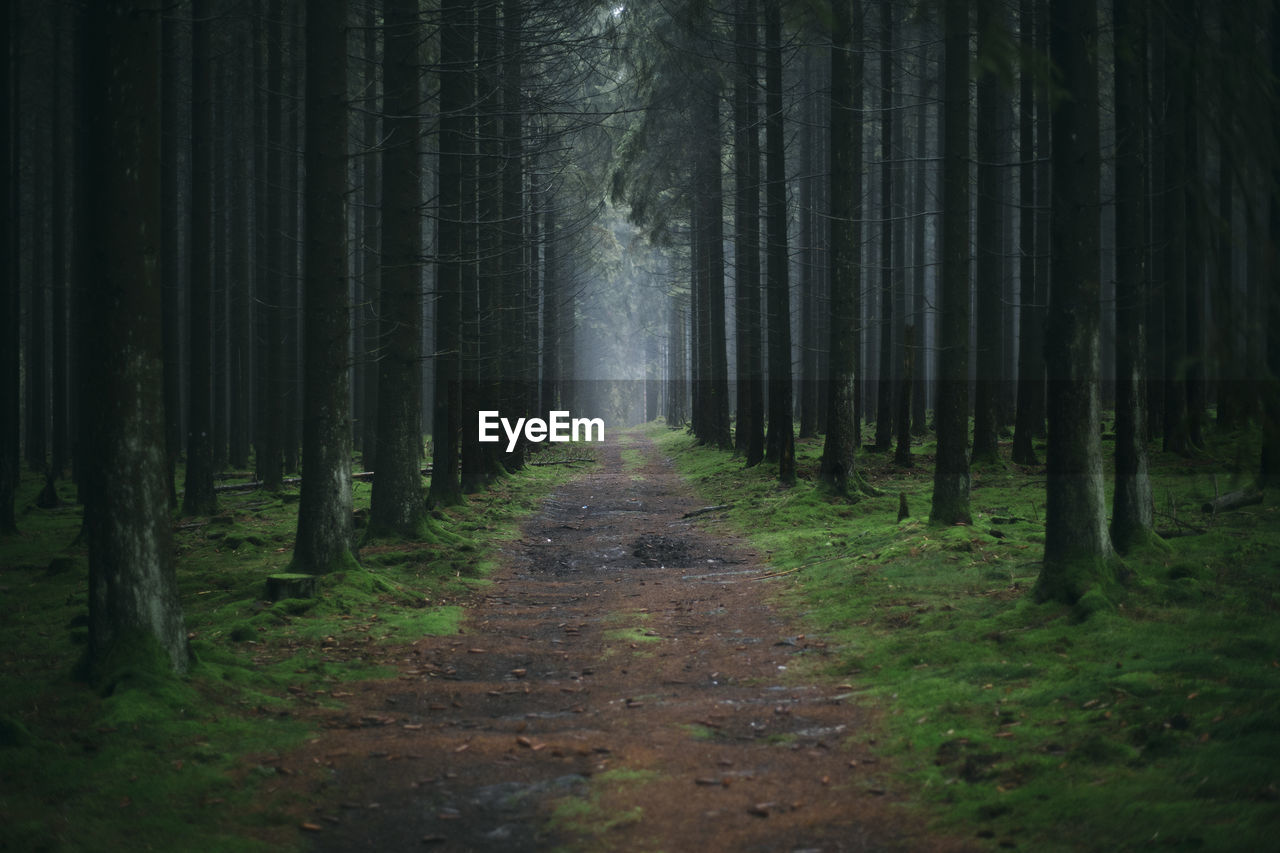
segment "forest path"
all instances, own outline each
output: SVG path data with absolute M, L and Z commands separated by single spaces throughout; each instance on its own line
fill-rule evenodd
M 831 851 L 936 846 L 896 818 L 866 745 L 875 734 L 869 712 L 843 697 L 851 688 L 815 675 L 796 676 L 806 657 L 825 654 L 824 644 L 801 633 L 770 601 L 769 568 L 761 557 L 702 517 L 683 519 L 700 504 L 648 438 L 633 431 L 609 437 L 600 465 L 558 490 L 512 544 L 457 635 L 427 638 L 398 650 L 399 679 L 361 684 L 347 700 L 348 727 L 334 727 L 306 749 L 315 762 L 333 767 L 322 806 L 305 818 L 320 830 L 309 838 L 317 851 L 381 850 L 524 851 L 552 849 L 746 851 Z

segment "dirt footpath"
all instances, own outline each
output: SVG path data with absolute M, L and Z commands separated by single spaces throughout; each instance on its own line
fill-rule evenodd
M 424 640 L 399 652 L 400 678 L 356 687 L 342 718 L 360 727 L 336 726 L 308 748 L 309 761 L 333 768 L 321 798 L 335 803 L 305 816 L 316 851 L 526 851 L 554 849 L 705 851 L 830 851 L 941 847 L 907 827 L 868 747 L 875 736 L 868 713 L 846 697 L 852 686 L 795 671 L 828 651 L 820 637 L 807 636 L 770 602 L 769 566 L 743 543 L 718 530 L 713 513 L 686 519 L 700 504 L 646 437 L 629 433 L 604 446 L 604 463 L 558 491 L 526 527 L 470 613 L 462 634 Z M 637 451 L 644 462 L 624 466 L 620 443 Z

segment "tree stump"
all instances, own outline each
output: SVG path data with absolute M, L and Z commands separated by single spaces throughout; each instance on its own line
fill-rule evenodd
M 319 577 L 314 575 L 295 573 L 281 573 L 268 576 L 266 586 L 266 598 L 273 602 L 282 600 L 299 598 L 303 599 L 314 598 L 317 594 Z
M 900 501 L 897 520 L 899 523 L 910 516 L 907 500 L 906 492 L 900 492 Z

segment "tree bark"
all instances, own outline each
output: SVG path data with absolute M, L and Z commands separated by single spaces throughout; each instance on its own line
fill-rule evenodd
M 252 348 L 254 278 L 250 255 L 251 189 L 249 166 L 253 157 L 246 142 L 250 137 L 252 125 L 251 98 L 233 98 L 234 112 L 229 118 L 229 162 L 228 211 L 230 276 L 228 346 L 229 411 L 228 460 L 232 468 L 243 469 L 248 466 L 251 434 Z M 246 21 L 236 22 L 241 41 L 229 59 L 231 83 L 234 92 L 253 92 L 252 60 L 246 51 L 254 42 L 248 37 Z
M 1163 207 L 1166 219 L 1164 264 L 1165 276 L 1164 360 L 1165 376 L 1164 413 L 1164 451 L 1186 456 L 1191 450 L 1187 403 L 1187 208 L 1185 182 L 1189 167 L 1186 148 L 1187 137 L 1186 96 L 1184 86 L 1188 84 L 1185 10 L 1180 2 L 1171 8 L 1166 20 L 1164 52 L 1164 81 L 1167 94 L 1164 133 Z
M 285 423 L 284 321 L 283 308 L 285 281 L 283 226 L 285 198 L 283 187 L 283 136 L 281 95 L 283 90 L 282 54 L 284 47 L 282 33 L 282 0 L 270 0 L 267 10 L 266 41 L 266 126 L 265 179 L 260 190 L 266 195 L 265 204 L 264 244 L 256 249 L 262 256 L 260 295 L 265 341 L 261 391 L 259 395 L 260 427 L 255 455 L 256 476 L 266 490 L 277 491 L 281 488 L 283 475 L 283 438 Z
M 504 413 L 511 412 L 516 416 L 529 415 L 526 403 L 528 396 L 525 367 L 529 354 L 524 332 L 524 154 L 523 150 L 524 110 L 522 91 L 523 10 L 521 0 L 502 0 L 501 126 L 500 131 L 501 156 L 500 229 L 502 345 L 504 349 L 502 406 Z M 509 472 L 524 468 L 528 449 L 522 439 L 511 452 L 506 452 L 504 444 L 501 462 Z
M 818 256 L 816 245 L 819 216 L 817 211 L 815 185 L 822 170 L 816 159 L 816 138 L 818 130 L 814 106 L 815 99 L 811 92 L 803 96 L 799 188 L 799 239 L 800 369 L 798 391 L 799 439 L 811 438 L 817 435 L 817 305 L 817 268 Z M 802 75 L 807 87 L 813 89 L 810 54 L 805 52 Z
M 53 163 L 51 182 L 51 223 L 50 230 L 52 266 L 51 275 L 51 417 L 50 471 L 55 478 L 63 478 L 71 462 L 69 361 L 69 312 L 71 293 L 69 282 L 68 246 L 74 244 L 68 229 L 68 209 L 67 190 L 68 178 L 74 175 L 65 141 L 73 120 L 66 108 L 64 69 L 66 15 L 60 6 L 53 14 L 54 35 L 51 108 L 53 126 L 51 152 Z
M 1113 0 L 1113 17 L 1117 26 L 1115 42 L 1116 154 L 1116 415 L 1115 482 L 1110 534 L 1114 545 L 1122 553 L 1152 537 L 1153 504 L 1147 454 L 1145 342 L 1145 323 L 1148 277 L 1145 261 L 1148 217 L 1145 175 L 1147 162 L 1142 126 L 1147 109 L 1141 84 L 1146 56 L 1146 24 L 1144 11 L 1138 0 Z
M 938 372 L 935 414 L 937 437 L 937 451 L 930 518 L 931 524 L 971 524 L 969 501 L 970 477 L 967 449 L 968 413 L 969 309 L 970 291 L 969 268 L 969 6 L 966 0 L 947 0 L 944 13 L 944 115 L 942 265 L 939 285 Z
M 212 237 L 212 94 L 210 32 L 211 24 L 208 0 L 192 0 L 192 32 L 191 195 L 192 227 L 189 255 L 190 272 L 189 341 L 189 380 L 187 462 L 183 508 L 183 515 L 208 515 L 216 512 L 217 502 L 214 490 L 213 401 L 213 346 L 212 323 L 214 311 Z
M 698 207 L 696 239 L 699 245 L 696 253 L 698 290 L 704 297 L 700 305 L 704 339 L 701 349 L 706 363 L 700 365 L 703 375 L 702 387 L 704 408 L 701 439 L 706 443 L 722 449 L 732 449 L 732 439 L 730 430 L 724 306 L 724 276 L 721 153 L 719 121 L 719 92 L 713 75 L 706 75 L 701 82 L 703 88 L 697 93 L 698 129 L 695 135 L 700 144 L 695 172 L 695 203 Z
M 1267 327 L 1265 357 L 1269 375 L 1262 392 L 1262 413 L 1263 441 L 1258 478 L 1260 487 L 1266 488 L 1280 483 L 1280 332 L 1280 288 L 1275 284 L 1280 278 L 1280 253 L 1276 249 L 1280 244 L 1280 199 L 1275 192 L 1270 192 L 1268 206 L 1269 219 L 1268 232 L 1270 248 L 1267 254 L 1270 287 L 1265 288 Z M 1270 65 L 1273 76 L 1280 74 L 1280 4 L 1273 2 L 1269 21 L 1270 35 Z M 1273 100 L 1271 104 L 1270 129 L 1273 147 L 1280 142 L 1280 105 Z M 1271 160 L 1270 175 L 1273 187 L 1280 179 L 1280 161 Z
M 1050 54 L 1069 96 L 1058 100 L 1053 115 L 1052 292 L 1047 326 L 1046 357 L 1049 380 L 1045 556 L 1036 589 L 1038 599 L 1075 603 L 1092 585 L 1112 580 L 1112 547 L 1107 528 L 1099 428 L 1100 334 L 1099 201 L 1100 167 L 1096 54 L 1097 20 L 1095 0 L 1050 0 Z
M 80 55 L 84 63 L 82 128 L 89 158 L 83 197 L 92 212 L 92 229 L 83 235 L 95 285 L 85 296 L 93 319 L 81 393 L 94 403 L 93 447 L 87 449 L 85 527 L 90 564 L 89 670 L 96 679 L 112 678 L 115 661 L 134 657 L 137 649 L 156 648 L 172 669 L 184 672 L 188 663 L 187 639 L 176 583 L 165 473 L 163 390 L 162 298 L 159 272 L 161 125 L 160 92 L 161 12 L 155 5 L 134 0 L 113 0 L 86 7 Z
M 511 361 L 507 339 L 513 307 L 504 301 L 504 252 L 501 202 L 503 189 L 502 112 L 499 45 L 498 0 L 486 0 L 476 5 L 474 74 L 461 79 L 466 103 L 475 105 L 463 118 L 469 156 L 462 157 L 461 251 L 460 401 L 461 411 L 467 413 L 496 409 L 506 413 L 505 380 Z M 475 425 L 464 420 L 461 424 L 460 477 L 462 493 L 477 493 L 502 471 L 498 460 L 501 450 L 481 443 Z
M 461 316 L 461 251 L 462 159 L 467 153 L 466 115 L 469 108 L 466 76 L 472 73 L 474 7 L 471 0 L 443 0 L 440 11 L 440 55 L 441 59 L 439 157 L 435 324 L 435 365 L 432 440 L 434 462 L 428 501 L 435 505 L 452 505 L 462 502 L 459 474 L 459 454 L 461 437 L 459 335 Z
M 913 321 L 917 330 L 917 349 L 914 361 L 916 366 L 912 390 L 912 434 L 918 436 L 924 436 L 928 430 L 927 420 L 928 364 L 926 344 L 928 340 L 925 318 L 926 246 L 926 205 L 928 176 L 931 166 L 927 158 L 927 132 L 928 104 L 931 94 L 931 81 L 927 74 L 929 50 L 926 43 L 921 45 L 919 59 L 919 105 L 916 118 L 916 165 L 913 191 L 915 212 L 913 257 L 914 275 L 913 302 Z
M 367 538 L 388 534 L 420 539 L 424 535 L 428 519 L 419 463 L 421 440 L 419 433 L 422 309 L 419 259 L 421 254 L 419 131 L 416 109 L 420 101 L 417 72 L 417 47 L 421 34 L 417 0 L 386 0 L 383 11 L 384 31 L 383 79 L 385 108 L 382 177 L 381 244 L 384 248 L 381 275 L 382 328 L 380 334 L 383 354 L 378 363 L 378 466 L 373 488 Z
M 162 117 L 166 127 L 162 142 L 161 190 L 164 207 L 161 261 L 163 297 L 164 393 L 167 479 L 171 505 L 177 508 L 176 467 L 183 450 L 182 419 L 182 386 L 181 297 L 183 289 L 183 277 L 180 261 L 185 222 L 180 217 L 180 131 L 179 114 L 181 99 L 179 91 L 181 54 L 179 42 L 179 23 L 175 15 L 166 15 L 163 20 L 162 95 Z
M 735 135 L 734 158 L 735 180 L 735 288 L 738 335 L 737 346 L 738 385 L 737 444 L 748 468 L 760 463 L 764 455 L 764 403 L 760 282 L 760 161 L 757 88 L 758 24 L 756 0 L 739 0 L 736 27 L 737 74 L 734 79 Z
M 1000 36 L 993 0 L 977 0 L 978 53 L 980 70 L 977 83 L 976 131 L 977 187 L 975 239 L 977 249 L 976 272 L 976 381 L 974 385 L 974 432 L 971 462 L 975 465 L 996 463 L 999 459 L 998 448 L 1002 335 L 1002 287 L 1003 265 L 1001 184 L 1003 180 L 1001 160 L 1002 147 L 999 123 L 1002 101 L 991 55 Z
M 893 399 L 893 288 L 894 271 L 892 261 L 894 245 L 893 208 L 894 193 L 893 180 L 892 128 L 894 111 L 892 65 L 892 2 L 880 0 L 880 88 L 881 92 L 880 151 L 880 301 L 879 346 L 875 446 L 877 451 L 886 452 L 892 447 L 894 414 Z
M 379 334 L 381 312 L 380 297 L 380 274 L 382 263 L 380 237 L 381 231 L 379 193 L 385 177 L 379 119 L 376 69 L 379 56 L 378 8 L 370 2 L 365 12 L 364 27 L 366 112 L 363 123 L 365 151 L 361 160 L 363 187 L 362 271 L 360 311 L 364 333 L 359 401 L 362 412 L 361 453 L 364 468 L 376 470 L 377 458 L 380 359 L 382 341 Z M 415 383 L 414 395 L 420 402 L 421 394 L 420 383 Z M 394 118 L 399 115 L 387 109 L 383 100 L 383 113 Z M 418 169 L 400 175 L 417 174 Z M 421 317 L 420 303 L 416 316 Z M 411 245 L 420 245 L 420 239 Z
M 855 403 L 858 354 L 851 328 L 858 323 L 856 293 L 861 286 L 862 164 L 862 83 L 864 58 L 860 48 L 861 32 L 855 47 L 855 20 L 861 20 L 860 3 L 835 4 L 831 54 L 831 106 L 830 125 L 831 147 L 831 318 L 829 346 L 828 401 L 825 442 L 819 477 L 839 494 L 849 496 L 858 482 L 856 463 L 858 440 Z
M 1036 156 L 1034 129 L 1034 75 L 1027 59 L 1034 47 L 1034 0 L 1020 0 L 1020 40 L 1024 58 L 1020 68 L 1019 115 L 1020 202 L 1019 245 L 1019 330 L 1018 375 L 1012 462 L 1024 465 L 1038 465 L 1033 443 L 1035 400 L 1043 386 L 1043 352 L 1038 345 L 1040 319 L 1036 306 L 1035 230 L 1036 225 L 1035 200 Z
M 303 474 L 293 568 L 307 573 L 324 574 L 352 565 L 351 433 L 349 388 L 349 307 L 345 206 L 347 163 L 346 66 L 346 0 L 329 0 L 309 7 L 306 25 L 305 94 L 305 271 L 305 308 L 304 323 L 306 356 L 304 378 Z
M 0 533 L 14 533 L 17 529 L 14 508 L 15 493 L 19 479 L 20 401 L 20 355 L 19 351 L 20 309 L 19 286 L 13 262 L 13 234 L 11 226 L 15 203 L 10 168 L 0 169 L 0 204 L 5 205 L 5 218 L 0 227 L 0 314 L 0 374 Z M 8 58 L 12 49 L 11 17 L 6 6 L 5 14 L 0 15 L 0 49 L 5 59 L 0 65 L 0 109 L 7 122 L 12 114 L 11 64 Z M 12 153 L 11 133 L 1 133 L 0 138 L 0 163 L 10 164 Z
M 769 458 L 779 463 L 779 480 L 784 486 L 795 482 L 794 428 L 792 418 L 791 342 L 789 292 L 786 184 L 782 95 L 782 55 L 781 0 L 765 0 L 766 64 L 766 196 L 767 222 L 767 271 L 769 302 L 769 405 L 770 411 L 767 442 Z

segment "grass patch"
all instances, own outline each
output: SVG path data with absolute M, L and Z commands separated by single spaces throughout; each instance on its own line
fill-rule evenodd
M 369 544 L 360 554 L 360 564 L 324 577 L 316 598 L 265 601 L 266 576 L 288 571 L 297 516 L 298 491 L 222 493 L 217 516 L 174 520 L 178 582 L 195 661 L 187 677 L 150 674 L 123 679 L 105 696 L 73 678 L 87 639 L 88 587 L 86 554 L 76 541 L 81 522 L 72 484 L 58 484 L 65 506 L 47 511 L 34 507 L 43 479 L 27 475 L 16 498 L 20 533 L 0 540 L 0 849 L 67 851 L 159 850 L 224 851 L 290 850 L 304 847 L 295 816 L 306 804 L 288 798 L 272 784 L 292 749 L 316 732 L 303 713 L 316 706 L 341 707 L 344 683 L 391 673 L 381 665 L 384 647 L 459 630 L 468 602 L 494 564 L 496 542 L 515 537 L 518 524 L 539 507 L 543 497 L 574 474 L 571 466 L 534 466 L 434 518 L 431 541 Z M 355 482 L 356 526 L 368 509 L 371 485 Z M 575 445 L 574 458 L 593 454 Z
M 655 771 L 631 768 L 615 768 L 593 776 L 586 794 L 559 799 L 554 805 L 548 828 L 566 842 L 555 849 L 566 851 L 607 851 L 617 848 L 617 840 L 622 832 L 628 832 L 627 842 L 633 849 L 637 841 L 634 833 L 645 817 L 642 806 L 627 806 L 628 792 L 638 786 L 652 783 L 660 779 L 661 775 Z
M 821 440 L 797 442 L 798 484 L 782 490 L 768 465 L 745 471 L 730 455 L 697 447 L 685 433 L 655 430 L 655 437 L 708 503 L 732 503 L 727 520 L 770 557 L 778 596 L 830 642 L 835 655 L 811 664 L 840 679 L 856 678 L 864 696 L 881 707 L 888 732 L 879 749 L 893 759 L 898 784 L 926 806 L 939 831 L 976 836 L 975 844 L 1010 842 L 1023 849 L 1125 849 L 1146 845 L 1176 849 L 1263 849 L 1280 827 L 1280 662 L 1280 582 L 1273 557 L 1280 549 L 1280 508 L 1270 503 L 1206 519 L 1198 505 L 1246 478 L 1238 459 L 1256 459 L 1257 434 L 1212 436 L 1208 451 L 1189 461 L 1151 450 L 1159 525 L 1173 517 L 1209 531 L 1124 557 L 1132 578 L 1114 606 L 1088 615 L 1054 604 L 1037 604 L 1031 594 L 1043 554 L 1044 469 L 1007 463 L 974 470 L 973 526 L 940 528 L 928 525 L 932 446 L 916 445 L 917 469 L 898 469 L 887 456 L 863 454 L 862 471 L 885 495 L 852 503 L 833 498 L 815 483 Z M 899 494 L 905 493 L 912 515 L 898 523 Z
M 635 654 L 648 655 L 647 651 L 641 650 L 644 646 L 660 642 L 663 638 L 644 626 L 651 618 L 650 613 L 637 611 L 622 611 L 609 613 L 605 620 L 620 627 L 606 629 L 603 633 L 605 644 L 603 655 L 607 658 L 623 647 Z

